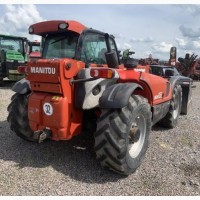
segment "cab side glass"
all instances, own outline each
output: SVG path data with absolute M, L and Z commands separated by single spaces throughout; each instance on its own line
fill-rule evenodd
M 105 39 L 103 35 L 95 33 L 88 33 L 84 36 L 83 40 L 81 52 L 81 56 L 80 58 L 83 62 L 88 63 L 102 64 L 106 64 L 105 53 L 107 50 Z

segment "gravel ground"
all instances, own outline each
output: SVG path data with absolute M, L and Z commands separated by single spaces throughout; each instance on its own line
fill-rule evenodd
M 90 196 L 103 195 L 111 195 L 115 196 L 122 195 L 166 195 L 200 195 L 200 114 L 200 82 L 195 82 L 196 88 L 193 89 L 193 110 L 186 116 L 181 116 L 178 126 L 174 129 L 164 129 L 154 125 L 150 138 L 150 144 L 145 158 L 141 165 L 135 173 L 127 177 L 121 176 L 101 168 L 99 163 L 96 161 L 94 152 L 85 149 L 83 145 L 79 145 L 74 141 L 59 142 L 49 141 L 38 144 L 27 142 L 19 138 L 10 130 L 6 119 L 8 114 L 6 109 L 13 93 L 10 89 L 11 84 L 7 84 L 5 88 L 0 88 L 0 134 L 1 138 L 0 143 L 0 195 L 4 195 L 8 196 L 15 195 L 43 195 L 86 195 Z

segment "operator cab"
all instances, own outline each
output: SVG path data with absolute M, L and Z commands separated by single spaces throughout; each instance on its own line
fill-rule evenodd
M 82 61 L 88 66 L 92 64 L 98 65 L 102 65 L 108 64 L 106 57 L 106 53 L 111 52 L 115 52 L 116 65 L 120 64 L 119 63 L 118 52 L 113 36 L 107 34 L 109 38 L 106 38 L 106 34 L 102 32 L 93 29 L 89 29 L 83 25 L 75 21 L 67 21 L 59 20 L 57 21 L 43 22 L 32 25 L 29 29 L 29 33 L 38 35 L 42 36 L 42 58 L 53 59 L 57 58 L 59 59 L 64 58 L 68 58 Z M 44 24 L 48 22 L 48 27 Z

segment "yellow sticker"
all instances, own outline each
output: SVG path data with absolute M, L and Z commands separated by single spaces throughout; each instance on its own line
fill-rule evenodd
M 53 95 L 52 100 L 56 101 L 59 100 L 60 97 L 58 96 L 54 96 Z

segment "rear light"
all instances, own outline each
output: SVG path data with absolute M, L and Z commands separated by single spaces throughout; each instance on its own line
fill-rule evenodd
M 91 77 L 98 78 L 105 78 L 110 79 L 114 77 L 115 75 L 115 70 L 111 69 L 91 69 L 90 72 Z
M 17 69 L 20 74 L 24 74 L 27 73 L 27 66 L 18 66 L 18 69 Z

